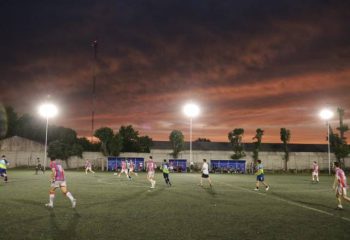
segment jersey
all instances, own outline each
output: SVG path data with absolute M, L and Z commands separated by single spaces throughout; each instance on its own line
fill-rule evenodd
M 257 170 L 256 175 L 260 175 L 264 174 L 263 163 L 262 165 L 261 163 L 257 165 L 256 170 Z
M 65 177 L 63 167 L 55 161 L 52 161 L 50 164 L 50 168 L 53 169 L 55 169 L 56 174 L 55 175 L 55 179 L 53 180 L 58 181 L 65 181 Z
M 156 167 L 156 166 L 153 160 L 148 160 L 147 163 L 147 171 L 150 172 L 154 172 Z
M 343 188 L 346 188 L 347 186 L 346 176 L 343 170 L 339 168 L 336 168 L 336 177 L 338 180 L 338 185 Z
M 130 163 L 130 169 L 134 169 L 134 164 L 131 160 Z
M 163 173 L 169 174 L 169 168 L 168 163 L 163 163 L 162 167 Z
M 125 161 L 122 161 L 121 166 L 122 164 L 122 169 L 126 169 L 127 168 L 126 163 Z
M 319 169 L 319 166 L 317 164 L 313 164 L 313 173 L 318 173 Z
M 91 168 L 92 166 L 90 162 L 88 160 L 85 165 L 85 168 Z
M 3 169 L 7 169 L 7 167 L 8 163 L 6 159 L 0 159 L 0 168 Z
M 204 162 L 202 168 L 202 172 L 203 174 L 208 175 L 209 173 L 209 168 L 208 163 Z

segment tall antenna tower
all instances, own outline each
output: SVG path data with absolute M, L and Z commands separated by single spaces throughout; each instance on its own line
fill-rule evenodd
M 96 92 L 96 80 L 97 62 L 97 50 L 98 44 L 97 40 L 94 40 L 92 44 L 92 45 L 94 49 L 94 57 L 93 70 L 93 74 L 92 91 L 92 106 L 91 123 L 91 142 L 93 142 L 94 130 L 94 120 L 95 110 Z

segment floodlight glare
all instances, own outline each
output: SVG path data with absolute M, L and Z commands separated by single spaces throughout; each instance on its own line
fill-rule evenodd
M 334 114 L 333 113 L 333 112 L 328 109 L 324 109 L 319 113 L 321 114 L 319 114 L 322 119 L 324 120 L 328 120 L 332 118 Z
M 200 111 L 199 107 L 196 104 L 190 103 L 184 106 L 183 110 L 186 116 L 191 117 L 191 118 L 196 117 L 198 116 Z
M 42 117 L 49 118 L 53 117 L 57 115 L 58 111 L 57 107 L 53 104 L 49 103 L 48 103 L 41 105 L 39 108 L 39 113 Z

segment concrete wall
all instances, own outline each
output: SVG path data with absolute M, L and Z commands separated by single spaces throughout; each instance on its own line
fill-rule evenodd
M 28 167 L 33 168 L 37 163 L 36 159 L 39 157 L 42 164 L 44 164 L 44 145 L 19 137 L 14 137 L 0 141 L 0 155 L 6 155 L 7 160 L 11 163 L 9 167 Z M 288 169 L 298 169 L 296 170 L 310 169 L 313 161 L 317 161 L 321 170 L 327 170 L 329 165 L 327 152 L 290 152 L 290 159 L 288 163 Z M 105 168 L 107 165 L 107 158 L 99 152 L 83 152 L 83 158 L 73 157 L 68 160 L 68 167 L 65 161 L 62 162 L 65 168 L 83 168 L 86 159 L 90 160 L 93 164 L 95 169 Z M 233 152 L 231 151 L 192 151 L 192 160 L 197 167 L 201 167 L 202 159 L 213 160 L 229 160 Z M 283 152 L 260 152 L 258 157 L 264 162 L 265 169 L 272 170 L 280 170 L 284 168 Z M 154 160 L 159 164 L 161 163 L 163 159 L 170 159 L 172 158 L 170 154 L 173 150 L 164 150 L 154 149 L 149 153 L 122 153 L 119 157 L 141 157 L 145 159 L 152 155 Z M 190 155 L 188 151 L 182 151 L 177 158 L 181 159 L 187 159 L 189 164 Z M 253 161 L 252 152 L 246 152 L 247 156 L 243 158 L 247 162 L 247 166 Z M 350 158 L 347 158 L 344 165 L 350 169 Z M 335 156 L 331 153 L 331 163 L 335 161 Z M 47 167 L 49 163 L 49 160 L 47 160 Z

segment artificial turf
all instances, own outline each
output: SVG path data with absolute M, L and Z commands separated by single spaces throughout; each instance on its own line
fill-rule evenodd
M 150 184 L 146 179 L 146 174 L 141 174 L 130 181 L 124 176 L 119 178 L 111 173 L 102 172 L 87 175 L 83 172 L 66 171 L 68 188 L 77 200 L 77 209 L 72 209 L 69 200 L 57 190 L 54 209 L 48 209 L 43 205 L 48 202 L 49 174 L 34 175 L 34 171 L 9 169 L 9 183 L 0 182 L 0 206 L 1 222 L 0 239 L 110 239 L 126 239 L 130 240 L 145 239 L 277 239 L 350 239 L 350 203 L 343 203 L 344 211 L 335 210 L 337 203 L 332 189 L 333 177 L 321 176 L 320 183 L 316 184 L 311 183 L 311 175 L 266 175 L 266 181 L 272 186 L 267 193 L 262 187 L 259 192 L 253 191 L 256 178 L 252 175 L 211 174 L 214 187 L 210 189 L 207 183 L 202 187 L 198 186 L 200 174 L 170 174 L 173 187 L 166 187 L 161 173 L 156 173 L 157 189 L 150 189 Z

